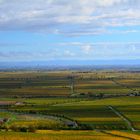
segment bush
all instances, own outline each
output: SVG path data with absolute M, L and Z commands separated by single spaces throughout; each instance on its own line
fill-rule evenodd
M 28 130 L 28 132 L 32 132 L 32 133 L 36 132 L 36 128 L 34 127 L 29 127 Z
M 22 127 L 18 130 L 20 130 L 20 132 L 28 132 L 28 128 L 24 127 Z

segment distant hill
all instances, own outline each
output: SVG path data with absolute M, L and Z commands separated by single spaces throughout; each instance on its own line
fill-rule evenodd
M 38 68 L 36 69 L 43 68 L 49 68 L 53 67 L 57 68 L 58 66 L 58 68 L 63 67 L 67 68 L 74 67 L 93 67 L 97 66 L 102 67 L 127 67 L 125 66 L 130 67 L 128 66 L 133 67 L 133 66 L 137 67 L 140 67 L 140 60 L 51 60 L 49 61 L 35 61 L 19 62 L 0 62 L 0 69 L 15 68 L 13 69 L 28 68 Z

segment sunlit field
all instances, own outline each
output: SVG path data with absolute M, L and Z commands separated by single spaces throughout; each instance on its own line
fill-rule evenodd
M 18 139 L 23 140 L 57 140 L 61 139 L 66 140 L 81 140 L 85 139 L 90 140 L 127 140 L 131 139 L 138 140 L 140 139 L 140 135 L 127 132 L 115 131 L 104 132 L 90 131 L 48 131 L 44 130 L 46 131 L 37 131 L 37 132 L 33 134 L 34 133 L 27 133 L 29 134 L 24 133 L 6 132 L 0 132 L 0 140 L 20 140 Z
M 67 71 L 61 72 L 58 71 L 54 72 L 0 72 L 0 121 L 1 119 L 0 128 L 0 140 L 16 140 L 20 139 L 23 140 L 56 140 L 60 139 L 69 140 L 82 140 L 83 138 L 89 140 L 125 140 L 130 139 L 139 140 L 140 138 L 139 134 L 140 124 L 140 108 L 139 83 L 140 74 L 125 72 L 127 73 L 115 72 L 106 72 L 104 71 L 83 73 L 75 71 Z

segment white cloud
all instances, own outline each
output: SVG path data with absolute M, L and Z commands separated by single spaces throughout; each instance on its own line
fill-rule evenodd
M 83 35 L 95 35 L 99 34 L 110 33 L 109 28 L 107 27 L 111 27 L 115 28 L 121 26 L 135 26 L 140 25 L 140 0 L 75 0 L 73 1 L 63 0 L 10 0 L 2 0 L 0 6 L 0 30 L 23 30 L 40 32 L 60 34 L 76 36 Z
M 75 55 L 76 54 L 70 51 L 71 50 L 66 50 L 63 55 L 66 57 L 74 57 Z
M 133 44 L 132 48 L 132 52 L 133 50 L 135 53 L 136 49 L 136 48 Z
M 86 46 L 82 46 L 82 51 L 86 54 L 90 54 L 92 52 L 93 48 L 91 45 L 84 45 Z
M 0 60 L 20 60 L 37 60 L 35 59 L 42 60 L 61 59 L 92 59 L 90 60 L 99 59 L 127 59 L 125 58 L 132 59 L 140 59 L 140 42 L 99 42 L 95 43 L 83 42 L 85 43 L 79 42 L 61 42 L 63 43 L 56 44 L 52 44 L 52 46 L 57 46 L 57 47 L 44 51 L 41 50 L 37 52 L 33 51 L 31 52 L 27 50 L 25 51 L 16 51 L 18 50 L 9 51 L 5 52 L 1 50 L 0 53 Z M 8 45 L 9 47 L 9 44 L 5 44 Z

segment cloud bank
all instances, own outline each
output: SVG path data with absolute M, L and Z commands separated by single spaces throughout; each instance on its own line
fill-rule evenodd
M 10 51 L 4 52 L 0 51 L 0 59 L 2 60 L 9 61 L 7 60 L 21 61 L 26 59 L 27 60 L 36 60 L 35 58 L 37 58 L 37 60 L 54 60 L 54 59 L 61 60 L 103 60 L 110 60 L 115 59 L 119 60 L 132 59 L 140 59 L 140 51 L 139 46 L 140 48 L 140 42 L 130 42 L 126 43 L 112 42 L 91 43 L 89 43 L 73 42 L 67 43 L 63 42 L 65 43 L 56 44 L 57 47 L 51 49 L 46 51 L 42 51 L 40 50 L 39 52 L 33 51 L 35 52 L 25 51 Z
M 32 32 L 39 32 L 57 34 L 61 34 L 69 36 L 91 35 L 95 35 L 109 33 L 114 33 L 115 31 L 111 29 L 114 28 L 121 27 L 125 26 L 132 27 L 140 25 L 140 0 L 76 0 L 72 1 L 64 0 L 0 0 L 0 31 L 11 30 L 22 30 Z M 133 30 L 129 30 L 129 32 L 133 32 Z M 127 30 L 123 32 L 128 32 Z

